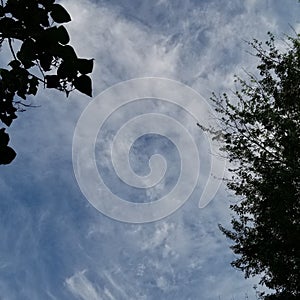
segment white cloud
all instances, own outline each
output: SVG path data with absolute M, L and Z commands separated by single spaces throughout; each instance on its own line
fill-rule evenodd
M 85 300 L 99 300 L 103 299 L 99 292 L 97 290 L 85 275 L 86 271 L 87 270 L 83 270 L 78 272 L 71 276 L 71 277 L 67 278 L 65 282 L 67 287 L 73 295 L 80 299 Z
M 137 77 L 150 76 L 159 76 L 174 77 L 177 63 L 179 48 L 175 47 L 169 51 L 159 42 L 166 39 L 163 34 L 154 33 L 146 26 L 128 19 L 116 10 L 104 5 L 98 5 L 89 1 L 83 0 L 71 1 L 67 0 L 62 2 L 74 17 L 76 16 L 68 26 L 72 38 L 71 41 L 76 47 L 80 55 L 94 57 L 96 60 L 96 67 L 94 75 L 94 82 L 101 85 L 102 80 L 110 84 L 116 81 Z
M 153 232 L 152 236 L 145 236 L 145 240 L 142 243 L 141 248 L 142 250 L 146 250 L 150 249 L 153 250 L 157 247 L 163 244 L 168 237 L 169 237 L 171 232 L 169 232 L 174 230 L 175 224 L 170 224 L 166 222 L 164 222 L 156 226 L 154 233 Z

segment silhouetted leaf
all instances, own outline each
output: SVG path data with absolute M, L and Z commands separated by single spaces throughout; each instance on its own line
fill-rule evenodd
M 53 56 L 47 53 L 44 53 L 39 56 L 40 64 L 43 70 L 45 71 L 49 71 L 51 69 L 51 65 L 53 58 Z
M 20 61 L 16 60 L 12 60 L 8 65 L 12 67 L 12 68 L 16 68 L 20 67 L 21 64 Z
M 5 132 L 5 128 L 1 128 L 0 131 L 0 147 L 7 146 L 9 142 L 10 139 L 8 134 Z
M 13 34 L 13 32 L 17 26 L 17 21 L 9 17 L 4 17 L 0 19 L 0 24 L 1 32 L 7 32 L 11 34 Z
M 21 46 L 20 51 L 24 57 L 28 58 L 30 59 L 34 57 L 35 51 L 35 43 L 33 39 L 29 38 L 25 40 Z
M 51 7 L 51 12 L 50 14 L 53 20 L 57 23 L 65 23 L 71 21 L 71 18 L 69 14 L 64 7 L 59 4 L 53 4 Z
M 77 56 L 75 51 L 72 46 L 68 45 L 64 45 L 66 46 L 58 46 L 57 49 L 57 53 L 65 62 L 72 63 L 76 63 L 77 59 Z
M 34 66 L 33 60 L 35 59 L 35 42 L 31 39 L 26 39 L 21 46 L 20 51 L 17 52 L 17 57 L 22 63 L 26 69 L 30 68 L 30 67 Z
M 6 147 L 0 147 L 0 165 L 5 165 L 9 164 L 14 160 L 16 156 L 16 152 L 10 147 L 8 146 L 4 146 Z
M 32 95 L 36 95 L 37 91 L 38 91 L 38 87 L 39 83 L 36 77 L 31 77 L 33 78 L 29 79 L 29 86 L 28 93 Z
M 0 75 L 3 79 L 4 78 L 8 75 L 9 71 L 7 69 L 1 68 L 0 69 Z
M 57 74 L 59 78 L 63 79 L 67 78 L 70 80 L 75 79 L 77 75 L 77 71 L 76 66 L 74 63 L 70 62 L 63 61 L 60 65 L 58 69 L 57 70 Z
M 92 82 L 89 76 L 85 75 L 82 75 L 78 77 L 74 80 L 74 87 L 79 91 L 91 97 L 92 97 Z
M 12 114 L 0 113 L 0 119 L 6 126 L 10 126 L 13 120 L 17 118 L 17 117 L 14 112 L 10 113 Z
M 56 31 L 57 38 L 60 43 L 64 45 L 68 44 L 70 40 L 69 35 L 66 29 L 63 25 L 62 25 L 58 27 Z
M 77 67 L 78 71 L 82 74 L 87 74 L 92 72 L 93 68 L 93 59 L 83 59 L 79 58 L 77 61 Z

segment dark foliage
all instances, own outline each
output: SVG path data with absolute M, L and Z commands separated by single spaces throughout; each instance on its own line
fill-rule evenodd
M 1 129 L 0 130 L 0 165 L 10 164 L 16 156 L 16 154 L 14 150 L 10 147 L 8 146 L 9 140 L 9 135 L 6 133 L 4 128 L 3 128 Z
M 67 97 L 71 91 L 75 89 L 89 96 L 92 96 L 92 82 L 90 78 L 87 74 L 91 73 L 93 69 L 93 59 L 88 59 L 78 58 L 74 49 L 69 44 L 70 39 L 67 30 L 62 24 L 71 21 L 71 17 L 64 7 L 52 0 L 11 0 L 1 1 L 0 10 L 0 46 L 6 44 L 9 48 L 12 55 L 12 60 L 8 63 L 6 68 L 0 68 L 0 120 L 8 127 L 17 117 L 17 112 L 30 105 L 26 101 L 27 97 L 31 95 L 36 96 L 40 84 L 47 88 L 53 88 L 65 92 Z M 0 153 L 0 164 L 3 158 L 6 161 L 2 150 Z
M 216 109 L 221 115 L 221 120 L 224 127 L 225 146 L 223 149 L 227 155 L 229 160 L 235 167 L 232 168 L 233 176 L 228 182 L 228 187 L 237 195 L 240 200 L 237 204 L 230 206 L 234 213 L 232 220 L 232 231 L 220 226 L 221 231 L 234 242 L 232 249 L 237 256 L 236 260 L 232 262 L 233 266 L 243 271 L 246 277 L 259 275 L 261 279 L 260 283 L 275 291 L 272 295 L 260 295 L 265 299 L 300 299 L 300 120 L 300 35 L 295 38 L 288 38 L 284 43 L 287 50 L 280 52 L 276 46 L 274 36 L 270 33 L 270 39 L 264 45 L 256 40 L 250 43 L 260 61 L 258 68 L 260 74 L 259 78 L 249 73 L 249 83 L 237 77 L 236 81 L 240 87 L 235 93 L 231 102 L 227 94 L 218 97 L 214 95 L 212 99 L 216 105 Z

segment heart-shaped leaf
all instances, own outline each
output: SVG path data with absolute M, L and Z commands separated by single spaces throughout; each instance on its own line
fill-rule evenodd
M 53 4 L 51 7 L 51 12 L 50 14 L 53 20 L 57 23 L 65 23 L 71 21 L 71 18 L 69 14 L 64 7 L 59 4 Z
M 78 77 L 74 80 L 74 87 L 79 91 L 91 97 L 92 97 L 92 82 L 89 76 L 85 75 L 82 75 Z

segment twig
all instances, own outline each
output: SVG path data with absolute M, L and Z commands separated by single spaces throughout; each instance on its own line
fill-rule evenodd
M 43 77 L 43 81 L 45 84 L 45 75 L 38 61 L 39 60 L 36 60 L 36 64 L 38 67 Z
M 39 105 L 26 104 L 21 101 L 14 101 L 15 104 L 25 106 L 23 107 L 28 107 L 35 108 L 42 107 Z
M 15 54 L 14 50 L 12 46 L 12 43 L 11 38 L 8 38 L 8 41 L 11 52 L 15 60 L 18 60 Z

